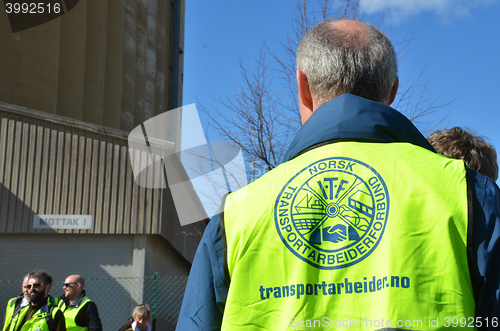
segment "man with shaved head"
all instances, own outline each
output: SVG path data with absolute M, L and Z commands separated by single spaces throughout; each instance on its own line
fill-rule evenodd
M 94 302 L 87 297 L 84 289 L 85 283 L 84 279 L 79 275 L 70 275 L 65 280 L 63 286 L 64 294 L 61 298 L 59 305 L 64 314 L 66 322 L 66 327 L 68 331 L 74 330 L 91 331 L 102 331 L 102 324 L 99 316 L 97 307 Z
M 226 196 L 219 215 L 213 218 L 207 227 L 193 262 L 176 330 L 312 330 L 335 329 L 371 330 L 432 330 L 458 326 L 453 321 L 472 321 L 472 327 L 495 329 L 500 315 L 499 302 L 500 272 L 494 257 L 500 256 L 500 191 L 491 179 L 464 167 L 463 161 L 441 158 L 407 118 L 391 107 L 398 90 L 397 60 L 391 41 L 378 28 L 355 20 L 323 21 L 304 34 L 297 50 L 297 78 L 299 109 L 303 125 L 292 142 L 281 165 L 247 186 Z

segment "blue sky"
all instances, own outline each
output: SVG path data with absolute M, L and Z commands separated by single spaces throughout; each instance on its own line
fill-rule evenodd
M 422 84 L 432 78 L 425 96 L 432 100 L 451 101 L 458 95 L 452 106 L 425 119 L 435 123 L 451 110 L 446 120 L 434 129 L 442 129 L 460 126 L 469 128 L 489 141 L 500 153 L 499 107 L 497 99 L 500 94 L 500 63 L 498 59 L 500 52 L 500 0 L 477 0 L 473 1 L 457 0 L 361 0 L 362 7 L 375 11 L 375 15 L 385 14 L 383 29 L 391 26 L 390 36 L 393 41 L 401 40 L 409 29 L 418 37 L 411 43 L 407 56 L 399 63 L 400 81 L 413 81 L 426 66 Z M 242 84 L 237 60 L 239 55 L 249 69 L 253 68 L 253 60 L 259 53 L 259 48 L 264 39 L 272 51 L 279 53 L 280 49 L 278 42 L 291 33 L 291 19 L 296 2 L 292 0 L 282 0 L 266 1 L 262 0 L 246 1 L 214 0 L 210 1 L 186 0 L 185 50 L 183 105 L 193 103 L 209 108 L 216 104 L 213 99 L 232 95 Z M 208 132 L 211 140 L 219 138 L 214 132 Z M 206 117 L 202 115 L 202 126 L 206 126 Z M 280 84 L 277 77 L 273 84 Z M 428 136 L 432 131 L 423 133 Z

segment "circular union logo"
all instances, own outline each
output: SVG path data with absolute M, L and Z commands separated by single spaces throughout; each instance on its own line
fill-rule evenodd
M 385 183 L 380 175 L 372 167 L 358 160 L 342 157 L 333 157 L 320 160 L 304 168 L 288 181 L 277 198 L 275 208 L 275 225 L 283 242 L 291 252 L 304 261 L 315 267 L 322 269 L 337 269 L 350 266 L 363 260 L 375 250 L 383 235 L 389 211 L 389 194 Z

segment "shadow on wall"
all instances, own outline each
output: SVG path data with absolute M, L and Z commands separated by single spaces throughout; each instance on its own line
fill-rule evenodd
M 25 233 L 33 229 L 33 220 L 36 213 L 22 201 L 8 188 L 3 183 L 7 182 L 11 185 L 16 186 L 12 188 L 18 190 L 17 185 L 14 185 L 17 181 L 14 181 L 12 177 L 5 173 L 5 178 L 0 178 L 1 182 L 0 183 L 0 233 Z M 27 219 L 32 221 L 30 222 L 8 222 L 14 219 Z M 28 197 L 28 194 L 24 194 L 24 198 L 34 199 L 36 197 Z M 49 232 L 55 232 L 54 230 Z

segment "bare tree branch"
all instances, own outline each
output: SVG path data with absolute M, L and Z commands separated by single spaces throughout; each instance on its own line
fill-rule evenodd
M 295 56 L 298 43 L 304 34 L 319 21 L 326 19 L 354 19 L 368 22 L 377 27 L 384 25 L 384 15 L 373 15 L 367 18 L 360 6 L 360 0 L 318 0 L 315 6 L 311 5 L 310 0 L 298 0 L 292 16 L 292 30 L 280 44 L 282 53 L 273 52 L 263 43 L 251 71 L 239 57 L 239 66 L 243 84 L 240 90 L 236 90 L 233 95 L 215 99 L 218 104 L 209 111 L 200 107 L 207 115 L 214 128 L 222 137 L 239 145 L 243 151 L 247 161 L 252 165 L 250 181 L 277 166 L 284 154 L 292 138 L 300 127 L 300 116 L 297 105 L 296 64 Z M 455 100 L 440 102 L 438 98 L 431 100 L 426 96 L 433 77 L 424 82 L 426 67 L 415 79 L 406 81 L 401 84 L 394 107 L 404 114 L 425 132 L 434 128 L 446 119 Z M 417 36 L 409 29 L 403 38 L 393 42 L 400 61 L 405 58 L 410 49 L 411 43 Z M 443 111 L 446 113 L 437 122 L 430 120 L 431 116 Z M 275 71 L 273 76 L 280 79 L 281 83 L 279 87 L 274 86 L 270 70 Z M 277 68 L 272 69 L 266 59 L 270 56 Z M 390 37 L 393 28 L 389 25 L 385 30 Z
M 266 58 L 267 54 L 265 42 L 260 49 L 259 57 L 255 59 L 255 70 L 252 74 L 244 64 L 240 56 L 238 60 L 243 86 L 230 97 L 216 99 L 217 105 L 212 107 L 211 111 L 201 107 L 200 108 L 208 117 L 212 124 L 222 137 L 239 145 L 243 151 L 247 161 L 255 167 L 254 171 L 260 175 L 274 168 L 280 161 L 293 136 L 298 129 L 298 124 L 294 121 L 289 119 L 283 111 L 282 96 L 275 92 L 272 85 L 272 78 L 268 76 L 269 65 Z M 221 109 L 227 110 L 222 113 Z

